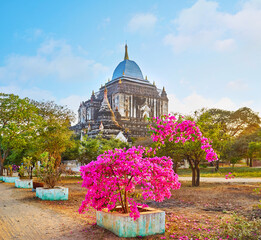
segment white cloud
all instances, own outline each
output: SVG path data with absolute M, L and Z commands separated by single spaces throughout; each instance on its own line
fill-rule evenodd
M 230 81 L 227 85 L 229 89 L 237 91 L 244 91 L 248 89 L 248 84 L 244 82 L 241 80 L 238 80 L 234 81 Z
M 22 98 L 28 97 L 28 98 L 36 100 L 50 100 L 55 101 L 55 97 L 49 91 L 40 89 L 36 87 L 34 87 L 30 89 L 23 89 L 15 85 L 10 85 L 8 86 L 0 86 L 0 92 L 6 93 L 9 94 L 14 94 L 19 96 Z
M 196 93 L 194 93 L 182 99 L 178 99 L 175 95 L 171 94 L 168 95 L 169 101 L 169 112 L 178 112 L 184 114 L 190 114 L 194 112 L 196 110 L 198 110 L 202 108 L 218 108 L 228 110 L 235 110 L 239 108 L 240 107 L 245 106 L 246 103 L 242 103 L 239 105 L 234 103 L 231 99 L 227 97 L 223 97 L 217 100 L 212 99 L 210 98 L 206 98 Z M 249 101 L 248 104 L 252 104 Z
M 226 39 L 224 40 L 218 40 L 215 42 L 215 46 L 216 50 L 221 51 L 225 51 L 234 49 L 235 45 L 235 43 L 234 39 Z
M 71 95 L 65 98 L 60 99 L 59 104 L 66 106 L 72 110 L 76 113 L 78 112 L 78 110 L 79 106 L 82 101 L 86 101 L 87 97 L 85 96 L 73 95 Z
M 243 43 L 246 45 L 253 45 L 260 48 L 261 34 L 261 8 L 260 0 L 252 1 L 247 1 L 237 13 L 231 14 L 224 12 L 218 10 L 218 2 L 214 1 L 198 0 L 192 7 L 181 11 L 178 17 L 172 21 L 175 27 L 175 33 L 166 34 L 163 40 L 165 44 L 171 46 L 174 52 L 178 52 L 193 48 L 194 49 L 203 49 L 208 48 L 219 51 L 231 50 L 238 42 Z
M 48 77 L 52 77 L 59 81 L 87 81 L 99 74 L 107 71 L 107 68 L 101 64 L 83 57 L 74 53 L 72 46 L 61 40 L 48 39 L 50 40 L 44 42 L 38 49 L 36 55 L 31 56 L 17 55 L 11 55 L 7 57 L 4 66 L 0 67 L 0 81 L 13 82 L 39 81 Z
M 145 14 L 143 13 L 139 14 L 137 14 L 130 19 L 128 26 L 128 30 L 131 32 L 147 32 L 153 29 L 157 21 L 157 17 L 154 15 L 150 13 Z

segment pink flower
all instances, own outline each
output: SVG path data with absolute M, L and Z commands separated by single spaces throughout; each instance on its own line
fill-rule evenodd
M 98 155 L 97 161 L 93 161 L 87 165 L 81 167 L 80 169 L 83 180 L 82 187 L 87 188 L 87 193 L 85 199 L 79 209 L 79 212 L 82 213 L 91 207 L 99 211 L 107 207 L 109 211 L 113 209 L 118 205 L 127 206 L 129 205 L 130 215 L 135 221 L 140 215 L 137 206 L 144 207 L 146 206 L 136 203 L 136 201 L 128 196 L 135 191 L 136 186 L 141 186 L 143 199 L 149 198 L 159 202 L 163 201 L 166 198 L 170 198 L 172 189 L 180 189 L 180 184 L 178 181 L 178 175 L 174 173 L 172 160 L 168 157 L 154 157 L 150 158 L 146 156 L 144 147 L 139 146 L 138 148 L 134 147 L 127 150 L 121 149 L 110 150 L 99 156 Z M 127 196 L 127 204 L 123 201 L 125 192 Z

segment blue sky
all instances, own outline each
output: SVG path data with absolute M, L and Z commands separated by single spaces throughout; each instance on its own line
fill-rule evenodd
M 159 88 L 165 87 L 169 97 L 169 110 L 184 113 L 189 113 L 202 107 L 216 107 L 231 110 L 235 110 L 243 106 L 251 107 L 255 112 L 261 112 L 261 0 L 215 0 L 181 0 L 113 1 L 59 0 L 53 1 L 14 0 L 0 2 L 0 91 L 10 93 L 39 100 L 44 99 L 53 100 L 60 104 L 66 105 L 76 111 L 80 102 L 89 98 L 93 89 L 95 91 L 111 77 L 116 66 L 124 58 L 124 45 L 127 40 L 129 48 L 129 57 L 139 65 L 144 75 L 148 76 L 149 81 L 155 81 Z

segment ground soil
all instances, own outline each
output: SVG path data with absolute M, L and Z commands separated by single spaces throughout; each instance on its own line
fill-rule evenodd
M 62 181 L 59 185 L 69 188 L 69 201 L 43 201 L 35 197 L 35 193 L 28 189 L 18 189 L 14 187 L 14 184 L 0 183 L 0 240 L 19 239 L 20 240 L 35 239 L 78 239 L 106 239 L 110 240 L 115 239 L 120 239 L 112 233 L 99 227 L 95 224 L 96 220 L 94 210 L 90 210 L 85 214 L 79 214 L 78 209 L 85 196 L 85 189 L 81 188 L 80 180 L 74 179 L 68 179 Z M 190 186 L 191 182 L 182 182 L 182 186 L 180 190 L 173 191 L 173 194 L 171 198 L 161 203 L 157 203 L 152 201 L 144 201 L 151 207 L 160 208 L 166 212 L 166 235 L 162 235 L 147 237 L 141 239 L 160 239 L 165 238 L 177 239 L 181 236 L 185 235 L 199 227 L 205 231 L 210 231 L 209 227 L 218 224 L 217 220 L 225 216 L 229 216 L 234 212 L 249 219 L 257 218 L 261 218 L 261 210 L 255 207 L 261 198 L 261 194 L 255 193 L 254 189 L 261 187 L 259 183 L 233 183 L 228 181 L 225 183 L 201 183 L 201 187 L 193 188 Z M 211 231 L 215 231 L 218 232 L 214 226 Z

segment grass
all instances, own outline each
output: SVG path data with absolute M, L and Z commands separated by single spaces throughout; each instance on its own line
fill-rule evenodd
M 214 167 L 209 167 L 205 168 L 201 168 L 200 171 L 200 176 L 203 177 L 221 177 L 225 178 L 225 177 L 230 171 L 235 177 L 248 178 L 252 178 L 261 177 L 261 168 L 239 167 L 220 167 L 219 171 L 217 172 L 214 171 Z M 191 175 L 191 169 L 178 169 L 178 175 L 182 177 L 190 177 Z

